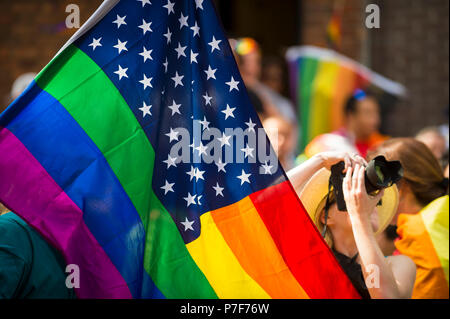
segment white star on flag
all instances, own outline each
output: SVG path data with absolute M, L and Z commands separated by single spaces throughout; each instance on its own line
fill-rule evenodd
M 204 175 L 205 171 L 202 171 L 197 168 L 196 167 L 196 171 L 194 177 L 196 178 L 196 182 L 198 182 L 199 178 L 200 179 L 204 180 L 203 173 Z
M 150 116 L 152 115 L 150 111 L 150 110 L 152 106 L 153 105 L 146 105 L 145 101 L 144 103 L 143 101 L 143 107 L 139 108 L 143 113 L 143 117 L 147 116 L 145 115 L 150 115 Z
M 167 164 L 167 169 L 171 167 L 172 166 L 177 167 L 176 163 L 177 157 L 173 158 L 169 155 L 168 154 L 168 159 L 164 161 L 163 162 Z
M 238 84 L 240 83 L 239 81 L 235 81 L 233 77 L 234 76 L 232 76 L 230 81 L 225 83 L 230 87 L 230 93 L 233 89 L 237 89 L 235 90 L 239 91 Z
M 188 23 L 187 22 L 187 21 L 189 17 L 190 16 L 184 16 L 182 12 L 181 15 L 178 21 L 180 22 L 180 31 L 184 26 L 189 27 Z
M 264 169 L 264 173 L 262 174 L 267 174 L 272 175 L 272 174 L 271 170 L 273 166 L 271 164 L 270 167 L 267 163 L 267 161 L 264 161 L 266 162 L 262 165 L 260 166 Z
M 246 148 L 241 149 L 241 151 L 245 153 L 245 158 L 249 157 L 249 156 L 253 158 L 254 156 L 252 152 L 254 151 L 254 149 L 249 147 L 248 143 L 247 142 Z
M 223 197 L 224 197 L 223 192 L 224 188 L 219 185 L 217 181 L 216 186 L 213 186 L 213 188 L 216 192 L 216 196 L 221 195 Z
M 222 163 L 221 159 L 219 159 L 219 162 L 215 162 L 216 165 L 218 169 L 218 174 L 221 170 L 222 171 L 226 173 L 225 166 L 228 164 L 226 163 Z
M 151 5 L 151 4 L 150 0 L 138 0 L 136 1 L 142 2 L 142 7 L 143 7 L 147 4 Z
M 193 32 L 193 36 L 194 38 L 197 34 L 200 38 L 199 30 L 200 32 L 200 28 L 197 24 L 197 23 L 196 21 L 194 26 L 190 28 L 194 33 Z
M 165 73 L 167 73 L 168 69 L 168 63 L 169 65 L 168 60 L 166 56 L 166 59 L 164 63 L 163 64 L 164 68 L 165 66 Z
M 128 78 L 128 76 L 126 72 L 129 69 L 127 68 L 122 68 L 119 64 L 118 66 L 118 70 L 113 73 L 118 74 L 119 77 L 119 81 L 124 77 Z
M 93 38 L 92 43 L 88 45 L 90 46 L 94 49 L 92 50 L 95 51 L 96 47 L 101 46 L 103 45 L 100 42 L 102 38 L 101 36 L 99 39 L 97 39 Z
M 167 38 L 167 43 L 168 45 L 171 41 L 172 34 L 169 28 L 168 29 L 167 33 L 163 34 L 165 35 L 163 36 Z
M 143 18 L 143 24 L 138 27 L 141 28 L 143 31 L 144 36 L 146 33 L 147 32 L 153 32 L 150 26 L 151 26 L 152 22 L 147 23 Z
M 153 60 L 152 56 L 151 55 L 151 54 L 153 50 L 147 50 L 145 46 L 143 48 L 143 52 L 139 53 L 139 55 L 141 55 L 144 59 L 144 64 L 147 60 L 148 59 Z
M 185 199 L 187 203 L 187 207 L 188 207 L 192 204 L 196 205 L 195 199 L 197 195 L 194 195 L 192 196 L 189 191 L 188 194 L 188 196 L 183 198 L 184 199 Z
M 248 127 L 249 132 L 253 132 L 252 131 L 256 133 L 254 128 L 256 125 L 257 124 L 253 123 L 251 118 L 249 118 L 249 122 L 245 122 L 245 123 Z
M 202 126 L 203 127 L 202 130 L 209 129 L 209 124 L 211 123 L 207 121 L 205 115 L 203 121 L 199 121 L 199 122 Z
M 194 53 L 191 49 L 190 58 L 190 62 L 193 63 L 193 62 L 198 63 L 197 59 L 197 55 L 198 57 L 199 53 Z
M 153 88 L 153 87 L 151 83 L 152 79 L 153 79 L 152 77 L 148 78 L 147 77 L 144 73 L 143 76 L 144 78 L 140 81 L 139 82 L 143 84 L 144 88 L 143 87 L 144 91 L 147 87 Z
M 117 29 L 119 29 L 121 25 L 127 25 L 127 23 L 125 21 L 126 16 L 122 17 L 121 18 L 118 14 L 117 16 L 117 18 L 114 22 L 113 20 L 113 23 L 117 24 Z
M 175 140 L 178 141 L 178 136 L 179 132 L 174 130 L 171 128 L 170 127 L 170 132 L 166 134 L 165 135 L 169 137 L 170 140 L 169 143 Z
M 236 108 L 229 108 L 231 107 L 227 104 L 226 110 L 220 111 L 225 114 L 225 120 L 229 118 L 227 117 L 231 117 L 230 116 L 234 118 L 234 114 L 233 113 Z
M 211 46 L 211 53 L 213 53 L 216 48 L 219 52 L 220 51 L 219 44 L 222 41 L 220 40 L 216 40 L 214 36 L 213 35 L 212 41 L 207 44 Z
M 170 2 L 170 0 L 168 0 L 167 4 L 164 6 L 162 6 L 168 10 L 168 14 L 169 16 L 172 12 L 173 13 L 175 14 L 174 7 L 175 3 Z
M 232 136 L 227 136 L 223 131 L 222 133 L 222 137 L 217 138 L 217 140 L 221 143 L 221 147 L 226 146 L 224 145 L 231 146 L 229 141 Z
M 182 56 L 186 57 L 186 56 L 185 52 L 184 52 L 187 47 L 188 46 L 181 46 L 180 41 L 178 45 L 178 46 L 179 47 L 174 50 L 178 53 L 178 59 Z
M 175 77 L 172 77 L 172 79 L 174 82 L 175 89 L 178 85 L 183 86 L 184 86 L 182 82 L 182 80 L 184 77 L 183 75 L 179 75 L 177 71 Z
M 203 10 L 203 6 L 202 5 L 204 0 L 195 0 L 196 5 L 196 9 L 199 9 Z
M 186 172 L 186 174 L 190 176 L 190 181 L 192 181 L 192 180 L 196 175 L 196 170 L 198 170 L 191 165 L 191 167 L 190 171 Z
M 236 177 L 241 180 L 241 186 L 246 182 L 250 184 L 249 177 L 251 176 L 250 172 L 249 174 L 245 173 L 245 172 L 242 168 L 242 174 Z
M 212 69 L 210 65 L 209 64 L 208 70 L 204 70 L 204 72 L 205 72 L 207 76 L 207 80 L 209 80 L 211 78 L 216 79 L 215 74 L 216 70 L 217 72 L 217 67 L 216 69 Z
M 170 115 L 174 116 L 177 113 L 181 115 L 181 111 L 180 113 L 179 109 L 181 105 L 182 104 L 176 104 L 175 100 L 174 99 L 172 105 L 168 106 L 168 108 L 172 110 L 172 114 Z
M 184 222 L 181 222 L 181 224 L 185 227 L 184 230 L 184 231 L 191 230 L 193 231 L 194 230 L 192 226 L 195 221 L 196 220 L 190 221 L 186 218 L 188 217 L 186 217 Z M 195 204 L 195 201 L 192 203 Z M 194 194 L 194 198 L 195 200 L 195 196 Z M 190 205 L 189 203 L 188 206 Z
M 165 184 L 165 185 L 160 188 L 163 189 L 165 193 L 163 194 L 165 195 L 169 192 L 174 192 L 173 187 L 176 184 L 174 183 L 169 183 L 166 179 Z
M 204 96 L 203 94 L 203 98 L 205 99 L 205 105 L 211 105 L 211 103 L 212 97 L 208 95 L 208 92 L 206 92 Z
M 200 155 L 204 154 L 206 155 L 206 151 L 208 147 L 203 145 L 201 141 L 199 145 L 200 146 L 193 148 L 199 152 L 199 156 L 202 156 Z
M 128 51 L 128 48 L 127 50 L 126 45 L 128 41 L 122 42 L 121 42 L 119 38 L 118 41 L 117 45 L 113 46 L 113 47 L 118 49 L 118 54 L 120 54 L 123 50 Z

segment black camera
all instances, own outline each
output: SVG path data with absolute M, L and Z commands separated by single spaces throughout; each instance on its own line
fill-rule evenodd
M 403 176 L 403 169 L 399 161 L 387 161 L 384 156 L 378 156 L 370 161 L 365 169 L 365 186 L 368 194 L 374 194 L 383 189 L 391 186 L 399 181 Z M 332 166 L 331 171 L 330 182 L 333 188 L 339 211 L 346 211 L 346 206 L 343 194 L 342 188 L 345 175 L 343 172 L 346 164 L 342 161 Z

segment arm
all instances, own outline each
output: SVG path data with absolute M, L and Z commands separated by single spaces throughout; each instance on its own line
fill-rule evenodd
M 410 263 L 401 263 L 407 268 L 398 272 L 399 263 L 392 263 L 387 260 L 382 253 L 375 238 L 370 220 L 370 216 L 384 193 L 381 192 L 375 196 L 368 195 L 365 188 L 364 179 L 364 167 L 357 164 L 354 169 L 349 168 L 343 182 L 343 190 L 348 212 L 352 226 L 354 237 L 361 260 L 364 276 L 366 280 L 372 274 L 367 271 L 373 271 L 373 266 L 375 265 L 379 275 L 379 280 L 374 281 L 380 285 L 368 285 L 368 289 L 372 298 L 408 298 L 411 296 L 412 288 L 410 281 L 415 282 L 412 276 L 404 276 L 405 273 L 411 274 L 411 266 L 415 266 Z
M 308 160 L 287 172 L 287 175 L 295 190 L 299 197 L 303 189 L 306 184 L 315 173 L 324 167 L 330 170 L 333 165 L 338 163 L 341 161 L 345 161 L 345 168 L 344 172 L 351 166 L 355 163 L 359 163 L 363 165 L 367 164 L 365 160 L 361 157 L 357 155 L 351 155 L 347 153 L 343 152 L 329 151 L 331 152 L 325 152 L 319 153 L 313 156 Z

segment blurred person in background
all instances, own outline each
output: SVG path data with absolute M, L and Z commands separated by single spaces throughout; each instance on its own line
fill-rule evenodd
M 358 89 L 354 93 L 346 102 L 344 111 L 345 113 L 345 125 L 346 126 L 333 133 L 346 137 L 357 149 L 360 155 L 365 158 L 369 150 L 373 149 L 382 142 L 388 138 L 388 137 L 381 135 L 378 130 L 379 130 L 381 120 L 380 113 L 380 107 L 375 95 L 369 91 L 365 91 Z
M 291 151 L 296 146 L 291 144 L 294 140 L 290 139 L 290 135 L 293 129 L 291 122 L 287 121 L 281 116 L 270 116 L 262 119 L 262 124 L 272 145 L 277 156 L 284 170 L 290 170 L 294 165 L 294 159 L 291 155 Z
M 433 127 L 426 127 L 421 130 L 417 133 L 415 138 L 420 141 L 424 143 L 431 151 L 441 164 L 443 168 L 449 163 L 443 163 L 445 160 L 445 156 L 448 149 L 447 141 L 440 128 L 431 126 Z
M 15 80 L 12 86 L 10 96 L 10 102 L 14 101 L 17 97 L 19 97 L 22 93 L 30 84 L 34 79 L 36 77 L 36 73 L 29 72 L 21 75 Z
M 298 127 L 297 118 L 292 103 L 287 99 L 271 88 L 261 82 L 262 64 L 262 56 L 259 44 L 253 38 L 241 38 L 230 40 L 238 66 L 246 87 L 250 94 L 256 94 L 262 103 L 264 117 L 282 117 L 285 121 L 290 123 L 289 130 L 285 138 L 288 140 L 285 144 L 291 148 L 287 151 L 287 156 L 291 158 L 288 162 L 293 162 L 297 143 Z M 285 167 L 286 170 L 291 167 Z
M 392 234 L 383 233 L 378 238 L 379 243 L 385 255 L 398 254 L 409 256 L 417 265 L 417 274 L 413 294 L 413 298 L 449 299 L 449 210 L 448 179 L 444 177 L 442 168 L 433 154 L 425 144 L 413 138 L 393 138 L 380 145 L 377 150 L 369 154 L 368 160 L 379 155 L 384 155 L 388 161 L 396 160 L 400 161 L 403 167 L 403 177 L 398 184 L 399 192 L 399 203 L 397 212 L 391 223 L 391 228 L 397 226 L 398 239 L 392 238 Z

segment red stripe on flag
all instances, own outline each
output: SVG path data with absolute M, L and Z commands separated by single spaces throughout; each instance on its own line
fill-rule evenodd
M 260 216 L 264 222 L 281 254 L 297 281 L 312 299 L 338 299 L 361 298 L 342 269 L 331 251 L 318 232 L 296 194 L 289 181 L 285 182 L 251 194 L 250 197 Z

